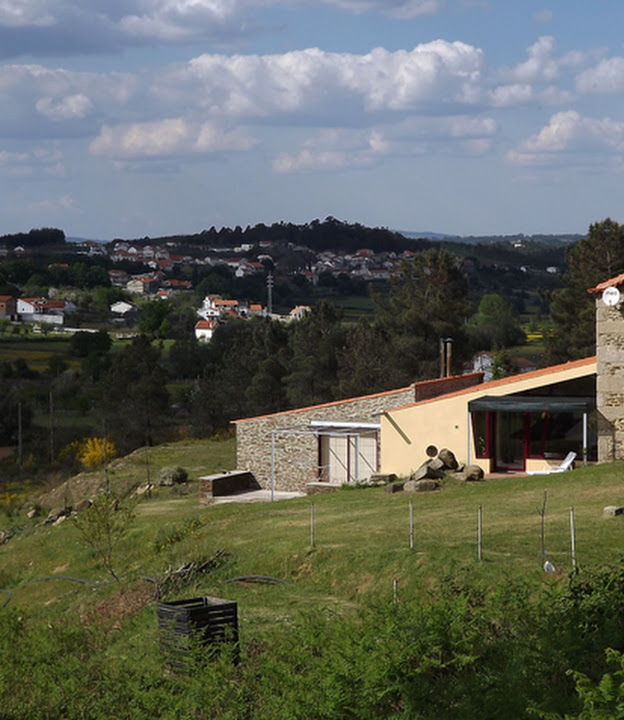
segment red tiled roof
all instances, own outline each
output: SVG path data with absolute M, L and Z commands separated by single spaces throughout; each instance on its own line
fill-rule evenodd
M 531 379 L 550 375 L 554 373 L 570 369 L 585 367 L 597 362 L 597 356 L 592 356 L 585 358 L 556 365 L 495 380 L 483 383 L 478 386 L 479 390 L 486 391 L 490 389 L 519 382 L 524 382 Z M 473 392 L 477 386 L 471 386 L 452 392 L 438 395 L 434 397 L 411 403 L 405 405 L 397 408 L 392 408 L 395 410 L 436 401 L 441 399 L 455 397 Z
M 362 396 L 353 397 L 305 407 L 299 408 L 248 418 L 244 418 L 230 421 L 234 424 L 254 420 L 285 415 L 344 404 L 344 403 L 369 399 L 397 394 L 412 390 L 414 393 L 414 397 L 418 395 L 420 389 L 435 383 L 442 385 L 456 381 L 458 377 L 466 377 L 464 376 L 453 376 L 446 378 L 440 378 L 421 381 L 413 383 L 409 386 Z M 482 373 L 475 373 L 473 374 L 482 376 Z M 449 392 L 447 395 L 453 394 Z
M 195 329 L 213 329 L 216 324 L 217 324 L 215 320 L 200 320 L 195 324 Z
M 624 273 L 619 275 L 598 284 L 596 287 L 588 289 L 588 293 L 596 293 L 604 291 L 607 287 L 616 287 L 624 283 Z

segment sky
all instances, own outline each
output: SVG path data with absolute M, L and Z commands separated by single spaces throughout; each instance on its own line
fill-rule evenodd
M 621 0 L 543 0 L 123 0 L 0 0 L 0 234 L 23 232 L 35 227 L 58 227 L 70 236 L 105 240 L 201 232 L 206 228 L 280 222 L 304 223 L 332 216 L 342 221 L 412 232 L 429 231 L 459 235 L 585 233 L 591 223 L 608 218 L 623 222 L 624 138 L 624 5 Z

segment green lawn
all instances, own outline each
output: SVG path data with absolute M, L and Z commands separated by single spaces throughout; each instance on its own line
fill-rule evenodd
M 603 507 L 624 502 L 621 464 L 583 468 L 562 475 L 499 478 L 472 484 L 449 481 L 441 491 L 428 494 L 388 494 L 381 488 L 350 489 L 327 495 L 263 504 L 230 504 L 199 508 L 197 477 L 234 466 L 234 440 L 179 442 L 137 452 L 113 462 L 108 475 L 113 488 L 122 491 L 145 482 L 149 465 L 152 481 L 161 466 L 181 464 L 192 478 L 187 489 L 158 488 L 151 499 L 141 498 L 133 525 L 117 554 L 119 571 L 131 586 L 143 576 L 159 576 L 168 568 L 223 549 L 229 554 L 225 568 L 206 577 L 187 592 L 230 596 L 242 603 L 247 621 L 255 617 L 273 621 L 305 603 L 336 603 L 347 606 L 362 599 L 391 596 L 395 579 L 400 593 L 417 594 L 448 572 L 467 575 L 492 587 L 506 578 L 525 578 L 538 585 L 555 581 L 571 571 L 570 508 L 574 508 L 578 567 L 612 566 L 620 561 L 624 544 L 624 518 L 603 518 Z M 82 545 L 71 520 L 56 527 L 38 525 L 21 514 L 0 521 L 24 529 L 0 550 L 0 586 L 13 590 L 15 603 L 42 612 L 61 601 L 76 605 L 113 589 L 107 585 L 96 591 L 69 583 L 48 581 L 26 586 L 26 581 L 60 572 L 91 579 L 107 577 L 91 551 Z M 49 505 L 73 504 L 104 481 L 103 472 L 82 476 L 46 497 Z M 265 575 L 288 581 L 290 586 L 251 587 L 223 582 L 230 576 Z M 541 535 L 541 508 L 547 491 L 544 525 L 547 557 L 558 570 L 554 577 L 542 572 Z M 477 519 L 480 506 L 483 520 L 482 562 L 477 559 Z M 414 549 L 410 549 L 410 502 L 414 519 Z M 314 503 L 314 544 L 311 548 L 311 507 Z M 187 533 L 184 528 L 193 520 L 201 521 Z
M 580 469 L 556 475 L 495 479 L 469 484 L 450 479 L 439 492 L 425 494 L 386 493 L 383 488 L 342 489 L 335 493 L 270 503 L 199 506 L 197 477 L 234 466 L 234 440 L 173 443 L 148 450 L 151 477 L 163 466 L 181 464 L 190 472 L 189 488 L 156 488 L 151 498 L 141 495 L 134 519 L 112 557 L 121 583 L 113 582 L 70 518 L 55 527 L 25 516 L 31 500 L 17 513 L 0 514 L 0 529 L 10 528 L 16 534 L 0 548 L 0 653 L 5 659 L 0 681 L 14 718 L 41 717 L 111 717 L 146 718 L 284 719 L 335 718 L 526 718 L 532 701 L 547 709 L 572 710 L 573 684 L 565 670 L 582 666 L 586 646 L 598 659 L 607 643 L 618 643 L 621 614 L 619 606 L 624 517 L 604 517 L 603 507 L 623 502 L 622 463 Z M 215 557 L 224 551 L 215 568 L 163 596 L 170 600 L 210 595 L 237 602 L 243 661 L 235 668 L 226 658 L 211 665 L 203 655 L 196 674 L 181 675 L 164 672 L 153 582 L 191 561 Z M 147 450 L 113 462 L 108 475 L 113 489 L 122 491 L 146 482 Z M 598 569 L 613 569 L 615 617 L 586 627 L 586 613 L 606 613 L 599 590 L 585 597 L 585 579 Z M 46 497 L 55 504 L 89 495 L 104 479 L 102 472 L 82 475 Z M 574 507 L 580 595 L 566 595 L 571 569 L 569 510 Z M 545 491 L 544 525 L 547 555 L 557 572 L 542 571 L 541 533 Z M 483 560 L 477 560 L 477 521 L 479 506 L 483 515 Z M 551 646 L 543 641 L 545 629 L 558 630 Z M 414 519 L 414 548 L 410 548 L 410 504 Z M 266 575 L 285 583 L 239 579 Z M 315 519 L 313 547 L 311 543 L 312 507 Z M 83 584 L 67 579 L 72 578 L 105 584 Z M 505 699 L 506 681 L 514 691 Z M 580 625 L 573 612 L 581 607 Z

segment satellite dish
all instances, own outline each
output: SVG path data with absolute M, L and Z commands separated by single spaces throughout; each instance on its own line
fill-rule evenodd
M 609 306 L 613 306 L 617 304 L 620 300 L 621 295 L 619 290 L 615 287 L 609 287 L 604 290 L 602 296 L 602 300 L 605 305 Z

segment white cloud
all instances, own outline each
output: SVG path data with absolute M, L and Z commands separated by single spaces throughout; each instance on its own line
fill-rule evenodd
M 507 107 L 526 103 L 533 99 L 534 95 L 532 85 L 525 83 L 515 83 L 515 84 L 499 86 L 490 91 L 489 96 L 491 104 L 495 107 Z
M 624 90 L 624 57 L 614 57 L 609 59 L 604 59 L 595 66 L 579 74 L 576 80 L 576 86 L 578 91 L 582 93 L 611 94 L 619 93 Z
M 445 6 L 445 0 L 323 0 L 326 4 L 330 4 L 339 8 L 359 13 L 367 12 L 372 10 L 381 12 L 397 19 L 412 19 L 417 17 L 437 14 Z
M 180 117 L 151 122 L 114 126 L 104 126 L 90 145 L 90 152 L 95 155 L 121 159 L 162 158 L 171 155 L 189 155 L 200 153 L 224 151 L 247 151 L 257 143 L 246 131 L 239 129 L 224 131 L 207 123 L 199 124 L 190 122 Z
M 511 69 L 503 70 L 503 76 L 514 82 L 519 83 L 554 82 L 559 76 L 559 62 L 553 58 L 555 47 L 555 39 L 550 36 L 542 36 L 532 45 L 527 50 L 528 59 Z
M 497 132 L 496 122 L 490 117 L 459 116 L 440 118 L 414 117 L 384 128 L 373 128 L 365 130 L 326 129 L 307 139 L 297 153 L 278 153 L 272 165 L 277 173 L 289 173 L 315 171 L 333 171 L 365 166 L 381 162 L 384 157 L 391 156 L 403 157 L 438 152 L 446 152 L 453 143 L 458 151 L 473 154 L 483 154 L 490 149 L 493 135 Z
M 574 94 L 571 92 L 553 85 L 551 85 L 538 93 L 537 97 L 542 105 L 555 105 L 570 104 L 575 98 Z
M 371 165 L 390 150 L 390 144 L 380 130 L 356 131 L 340 129 L 324 129 L 313 137 L 307 139 L 299 152 L 293 154 L 284 152 L 278 154 L 273 161 L 273 170 L 278 173 L 286 173 L 320 171 L 334 171 Z
M 0 55 L 11 57 L 25 52 L 34 56 L 49 54 L 89 54 L 93 49 L 118 51 L 119 48 L 156 43 L 169 44 L 207 42 L 230 45 L 249 35 L 257 25 L 254 13 L 261 7 L 305 5 L 308 0 L 90 0 L 89 4 L 81 0 L 0 0 Z M 439 13 L 445 5 L 445 0 L 321 0 L 326 4 L 343 11 L 355 14 L 378 12 L 399 20 L 407 20 Z
M 62 154 L 56 146 L 39 146 L 25 151 L 14 151 L 0 150 L 0 176 L 25 178 L 32 177 L 64 177 L 66 173 Z
M 42 27 L 51 26 L 55 24 L 54 16 L 45 12 L 46 3 L 35 0 L 0 0 L 0 26 L 16 28 L 25 26 Z
M 144 11 L 140 14 L 131 12 L 119 19 L 119 28 L 130 35 L 150 38 L 166 41 L 179 41 L 205 32 L 212 26 L 226 26 L 238 16 L 241 4 L 234 1 L 208 0 L 155 0 L 141 7 Z
M 503 108 L 529 104 L 548 105 L 556 105 L 569 104 L 574 98 L 572 93 L 553 85 L 547 87 L 537 92 L 532 85 L 523 83 L 517 83 L 515 84 L 497 86 L 488 93 L 490 104 L 494 107 Z
M 50 97 L 42 98 L 36 102 L 36 107 L 37 111 L 53 120 L 65 120 L 75 118 L 81 119 L 87 116 L 94 107 L 90 99 L 82 93 L 77 93 L 57 99 Z
M 159 82 L 158 95 L 170 102 L 180 99 L 192 87 L 202 109 L 219 114 L 236 116 L 241 115 L 262 117 L 273 114 L 296 113 L 333 114 L 345 107 L 354 112 L 358 105 L 368 111 L 406 111 L 426 102 L 432 106 L 442 106 L 449 103 L 472 103 L 478 94 L 483 59 L 481 50 L 465 43 L 438 40 L 430 43 L 419 45 L 412 50 L 391 52 L 378 47 L 365 55 L 325 52 L 315 48 L 278 55 L 244 56 L 203 55 L 163 75 Z
M 595 162 L 607 154 L 624 152 L 624 122 L 616 121 L 609 118 L 598 119 L 582 117 L 577 111 L 572 110 L 552 115 L 548 125 L 522 142 L 508 154 L 508 160 L 514 164 L 527 165 L 541 165 L 559 162 L 563 153 L 582 155 L 591 152 L 595 157 Z
M 277 55 L 202 55 L 185 63 L 133 73 L 99 73 L 52 69 L 39 65 L 0 65 L 0 137 L 32 137 L 59 138 L 93 136 L 104 126 L 111 128 L 151 122 L 155 118 L 177 117 L 193 127 L 203 123 L 222 126 L 230 120 L 238 124 L 261 118 L 264 123 L 315 124 L 370 124 L 370 115 L 419 112 L 436 113 L 474 105 L 481 96 L 483 54 L 481 50 L 465 43 L 438 40 L 407 50 L 391 52 L 379 47 L 366 54 L 333 53 L 314 48 Z
M 47 198 L 31 204 L 31 210 L 37 212 L 43 211 L 48 212 L 71 210 L 74 206 L 74 201 L 72 197 L 68 195 L 63 196 Z

